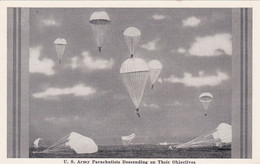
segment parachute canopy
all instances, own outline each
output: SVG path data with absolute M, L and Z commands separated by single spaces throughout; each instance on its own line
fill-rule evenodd
M 148 62 L 148 65 L 150 69 L 150 76 L 152 87 L 152 89 L 161 71 L 162 67 L 162 65 L 160 61 L 156 60 L 152 60 Z
M 42 140 L 42 138 L 38 138 L 33 142 L 34 148 L 39 148 L 40 147 L 40 143 Z
M 65 48 L 67 44 L 67 41 L 63 38 L 57 38 L 54 42 L 55 47 L 57 55 L 58 55 L 59 63 L 60 65 L 61 63 L 61 61 L 64 54 Z
M 208 147 L 216 146 L 218 147 L 222 147 L 225 145 L 230 145 L 232 142 L 232 126 L 228 124 L 224 123 L 220 123 L 218 127 L 210 131 L 205 134 L 198 137 L 186 143 L 180 144 L 175 147 L 178 148 L 191 148 Z
M 133 55 L 135 52 L 136 46 L 140 38 L 141 34 L 140 30 L 135 27 L 127 27 L 129 28 L 125 29 L 124 34 L 124 38 L 126 42 L 126 44 L 128 48 L 130 54 Z
M 55 153 L 59 154 L 66 153 L 73 151 L 77 153 L 78 154 L 87 154 L 94 153 L 98 151 L 98 147 L 92 139 L 79 134 L 75 132 L 71 132 L 70 134 L 64 137 L 60 140 L 49 147 L 40 153 Z
M 205 110 L 207 110 L 209 106 L 211 101 L 212 101 L 213 97 L 213 95 L 212 94 L 208 92 L 206 92 L 202 93 L 199 97 L 199 98 Z
M 135 137 L 135 134 L 132 134 L 128 136 L 123 136 L 121 137 L 123 145 L 129 145 Z
M 105 11 L 100 11 L 98 12 L 94 12 L 90 17 L 89 22 L 91 25 L 94 37 L 99 50 L 100 53 L 102 48 L 106 33 L 107 33 L 109 22 L 110 24 L 110 19 L 108 15 Z
M 122 78 L 123 84 L 126 88 L 137 110 L 138 110 L 143 94 L 148 78 L 149 74 L 149 68 L 147 64 L 143 59 L 139 58 L 129 58 L 123 62 L 120 69 L 120 73 Z

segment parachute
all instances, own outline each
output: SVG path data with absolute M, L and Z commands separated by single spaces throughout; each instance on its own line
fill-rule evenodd
M 129 52 L 131 55 L 132 58 L 134 53 L 135 53 L 135 49 L 138 42 L 140 38 L 141 34 L 140 30 L 135 27 L 127 27 L 129 28 L 125 29 L 124 34 L 124 38 L 126 42 L 127 47 L 128 47 Z
M 74 153 L 81 154 L 87 154 L 94 153 L 98 151 L 98 147 L 92 139 L 79 134 L 75 132 L 71 132 L 70 134 L 64 137 L 60 140 L 49 147 L 40 153 L 54 153 L 58 154 L 71 153 L 76 152 Z
M 42 138 L 37 138 L 33 143 L 34 148 L 39 148 L 40 146 L 41 141 L 42 143 Z
M 178 148 L 192 148 L 209 147 L 214 147 L 212 146 L 220 147 L 220 148 L 226 145 L 230 145 L 232 142 L 232 126 L 228 124 L 224 123 L 220 123 L 218 127 L 210 131 L 205 134 L 194 139 L 186 143 L 180 144 L 175 147 Z
M 203 92 L 205 93 L 202 93 L 199 97 L 200 100 L 205 110 L 205 111 L 206 112 L 213 98 L 213 95 L 212 94 L 208 92 Z M 206 115 L 206 113 L 205 113 L 205 117 Z
M 89 22 L 91 25 L 94 37 L 98 47 L 99 52 L 101 52 L 101 51 L 103 44 L 105 36 L 107 32 L 109 23 L 110 23 L 110 19 L 107 13 L 103 11 L 98 11 L 100 12 L 94 12 L 90 17 Z
M 64 54 L 65 48 L 67 44 L 67 41 L 63 38 L 57 38 L 54 42 L 57 55 L 58 55 L 59 63 L 60 64 L 61 64 L 61 60 Z
M 148 62 L 148 65 L 150 69 L 150 73 L 151 85 L 152 83 L 151 89 L 153 89 L 153 87 L 161 71 L 162 67 L 162 65 L 160 61 L 156 60 L 152 60 Z
M 140 104 L 143 94 L 148 78 L 149 74 L 149 68 L 147 64 L 143 59 L 139 58 L 130 58 L 126 60 L 125 60 L 121 66 L 120 71 L 120 73 L 122 78 L 123 84 L 126 88 L 136 108 L 137 113 L 138 117 L 140 117 L 139 112 L 138 113 Z
M 130 144 L 135 137 L 135 134 L 132 134 L 128 136 L 123 136 L 121 137 L 123 145 L 125 146 Z

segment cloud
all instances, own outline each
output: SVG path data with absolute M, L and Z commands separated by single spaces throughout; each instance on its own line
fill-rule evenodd
M 197 37 L 195 42 L 192 44 L 190 49 L 189 50 L 190 55 L 199 56 L 218 56 L 223 54 L 230 55 L 232 54 L 232 38 L 231 34 L 227 33 L 222 33 L 224 34 L 217 34 L 212 36 L 198 37 Z
M 62 24 L 58 22 L 53 18 L 51 17 L 52 18 L 44 19 L 40 20 L 40 25 L 47 26 L 48 27 L 55 26 L 59 26 Z
M 149 104 L 143 103 L 143 106 L 149 108 L 158 109 L 159 107 L 159 105 L 157 104 Z
M 154 18 L 152 19 L 158 20 L 162 20 L 166 18 L 166 16 L 164 15 L 158 14 L 156 14 L 152 16 Z
M 47 122 L 54 124 L 64 124 L 76 121 L 79 121 L 80 120 L 79 116 L 68 116 L 66 117 L 48 117 L 44 118 L 44 121 Z
M 48 58 L 44 58 L 40 60 L 41 52 L 42 48 L 41 46 L 37 46 L 29 49 L 29 57 L 30 55 L 29 62 L 29 72 L 32 73 L 39 73 L 44 74 L 50 76 L 55 74 L 54 67 L 55 64 L 54 61 Z
M 180 47 L 181 48 L 178 48 L 177 52 L 180 53 L 186 53 L 186 50 L 184 48 Z
M 71 60 L 70 68 L 71 67 L 73 69 L 79 68 L 90 71 L 97 70 L 107 70 L 112 68 L 114 64 L 114 60 L 112 59 L 107 60 L 105 59 L 101 59 L 95 58 L 91 56 L 90 56 L 89 52 L 83 52 L 81 56 L 82 57 L 73 57 Z
M 219 85 L 224 81 L 229 79 L 229 76 L 225 73 L 219 71 L 218 70 L 216 75 L 210 75 L 206 76 L 204 72 L 200 72 L 199 76 L 192 76 L 192 74 L 188 73 L 185 72 L 183 77 L 181 78 L 180 78 L 173 76 L 173 75 L 168 78 L 164 79 L 165 82 L 176 83 L 181 83 L 185 85 L 185 86 L 192 87 L 210 86 L 214 86 Z
M 161 39 L 157 38 L 147 43 L 142 45 L 141 47 L 149 51 L 156 51 L 157 49 L 157 47 L 158 41 Z
M 183 27 L 188 27 L 186 26 L 191 27 L 196 27 L 200 24 L 201 20 L 193 16 L 190 17 L 182 21 Z
M 72 95 L 78 97 L 84 97 L 89 96 L 96 93 L 97 92 L 96 89 L 92 88 L 93 87 L 86 86 L 83 84 L 79 84 L 69 88 L 49 88 L 42 92 L 34 93 L 33 96 L 35 98 L 43 98 L 56 97 L 66 95 Z

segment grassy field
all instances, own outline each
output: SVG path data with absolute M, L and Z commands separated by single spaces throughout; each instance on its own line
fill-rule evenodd
M 33 151 L 40 151 L 33 148 L 30 148 L 30 158 L 231 158 L 231 147 L 225 147 L 220 149 L 216 147 L 205 148 L 181 149 L 175 149 L 170 151 L 168 150 L 168 146 L 154 145 L 131 145 L 127 146 L 99 146 L 99 150 L 97 153 L 91 154 L 76 154 L 76 153 L 72 151 L 68 151 L 60 153 L 54 154 L 47 154 L 33 153 Z

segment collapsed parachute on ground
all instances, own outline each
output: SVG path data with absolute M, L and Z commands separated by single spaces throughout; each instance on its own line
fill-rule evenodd
M 44 143 L 42 138 L 37 138 L 33 143 L 33 147 L 36 148 L 43 147 L 47 145 Z
M 128 136 L 123 136 L 121 137 L 123 145 L 126 145 L 124 146 L 131 144 L 132 140 L 135 138 L 135 134 L 132 134 Z
M 100 12 L 94 12 L 90 17 L 89 22 L 91 25 L 93 33 L 96 43 L 98 47 L 99 52 L 101 52 L 101 51 L 105 37 L 106 34 L 108 30 L 108 26 L 110 22 L 110 20 L 109 16 L 106 12 L 102 11 L 98 11 Z
M 139 41 L 141 34 L 140 30 L 135 27 L 127 27 L 129 28 L 125 29 L 124 34 L 124 38 L 126 42 L 126 44 L 128 48 L 129 52 L 132 58 L 135 52 L 136 47 Z
M 160 61 L 156 60 L 152 60 L 148 62 L 148 65 L 150 69 L 150 73 L 151 85 L 152 83 L 151 88 L 152 90 L 153 88 L 153 87 L 162 69 L 162 65 Z
M 60 65 L 61 63 L 62 58 L 64 54 L 64 53 L 67 43 L 66 39 L 62 38 L 57 38 L 54 42 L 55 45 L 55 49 L 58 56 L 59 62 Z
M 140 117 L 139 112 L 138 113 L 140 104 L 144 91 L 148 79 L 149 73 L 149 68 L 147 64 L 143 59 L 139 58 L 131 58 L 126 60 L 125 60 L 121 66 L 120 71 L 120 73 L 122 78 L 123 84 L 126 88 L 135 106 L 138 117 Z
M 52 153 L 59 154 L 68 153 L 87 154 L 94 153 L 98 151 L 98 147 L 92 139 L 79 134 L 75 132 L 71 132 L 70 134 L 64 137 L 60 140 L 49 147 L 40 153 Z
M 206 117 L 206 112 L 209 106 L 211 101 L 212 101 L 213 97 L 213 95 L 212 94 L 208 92 L 206 92 L 202 93 L 199 97 L 199 98 L 205 110 L 205 115 Z
M 192 148 L 209 147 L 214 147 L 212 146 L 220 147 L 220 148 L 226 145 L 230 145 L 232 142 L 232 126 L 228 124 L 224 123 L 220 123 L 218 127 L 210 131 L 205 134 L 198 137 L 186 143 L 180 144 L 175 147 L 178 148 Z

